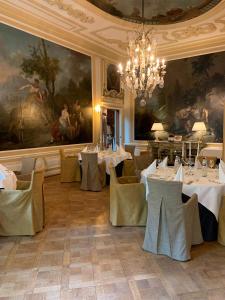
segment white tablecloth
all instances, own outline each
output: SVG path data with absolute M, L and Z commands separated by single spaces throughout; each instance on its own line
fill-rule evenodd
M 0 180 L 0 184 L 4 189 L 15 190 L 17 185 L 17 178 L 14 172 L 10 170 L 9 170 L 4 166 L 0 164 L 0 170 L 5 174 L 6 178 L 2 180 Z
M 218 169 L 207 169 L 207 177 L 202 177 L 202 170 L 198 170 L 194 169 L 192 171 L 192 175 L 188 175 L 189 170 L 185 168 L 185 173 L 183 185 L 183 193 L 191 197 L 195 192 L 198 196 L 198 201 L 214 214 L 217 220 L 218 220 L 219 211 L 222 197 L 225 193 L 225 184 L 219 183 L 218 174 Z M 174 180 L 174 178 L 176 173 L 174 168 L 170 168 L 163 169 L 157 169 L 155 173 L 149 176 L 152 178 L 167 180 Z M 141 181 L 146 184 L 147 181 L 146 178 L 142 178 Z
M 98 163 L 100 163 L 103 161 L 105 161 L 106 165 L 106 173 L 109 174 L 110 174 L 109 167 L 111 163 L 115 168 L 120 162 L 121 162 L 127 159 L 132 159 L 132 157 L 131 153 L 123 151 L 117 151 L 115 152 L 107 150 L 106 151 L 102 151 L 98 152 Z M 78 159 L 81 160 L 81 153 L 78 153 Z
M 213 157 L 222 158 L 222 146 L 210 146 L 203 148 L 200 152 L 200 156 L 204 156 Z

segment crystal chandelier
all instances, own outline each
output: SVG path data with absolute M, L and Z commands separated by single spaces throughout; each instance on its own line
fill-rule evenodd
M 166 66 L 164 59 L 157 58 L 157 45 L 156 41 L 152 37 L 152 32 L 149 30 L 145 32 L 144 23 L 144 0 L 142 0 L 142 27 L 141 31 L 137 32 L 135 38 L 129 41 L 128 50 L 127 48 L 129 58 L 126 64 L 125 70 L 123 70 L 123 65 L 120 63 L 118 67 L 118 71 L 121 76 L 122 82 L 125 85 L 141 99 L 141 104 L 144 105 L 146 104 L 146 99 L 151 98 L 153 92 L 157 85 L 162 89 L 164 85 L 164 78 Z

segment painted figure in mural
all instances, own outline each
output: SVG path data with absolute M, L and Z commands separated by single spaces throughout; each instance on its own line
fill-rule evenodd
M 70 117 L 68 110 L 68 105 L 66 104 L 64 104 L 64 106 L 61 112 L 61 116 L 59 118 L 59 129 L 62 137 L 62 141 L 64 139 L 67 134 L 69 127 L 71 126 Z
M 75 131 L 75 135 L 78 135 L 80 132 L 81 126 L 83 122 L 84 119 L 82 114 L 81 107 L 78 100 L 76 100 L 73 105 L 72 108 L 72 113 L 71 117 L 72 123 L 74 127 Z
M 34 82 L 32 82 L 26 85 L 19 88 L 19 90 L 29 89 L 28 90 L 28 92 L 30 97 L 34 97 L 34 99 L 40 103 L 44 102 L 43 101 L 42 93 L 39 80 L 36 78 L 35 77 Z

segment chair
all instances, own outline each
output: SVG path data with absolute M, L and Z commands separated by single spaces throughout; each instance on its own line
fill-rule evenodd
M 125 176 L 133 176 L 137 175 L 135 173 L 135 166 L 134 159 L 126 159 L 128 160 L 124 160 L 123 163 L 123 168 L 122 175 Z
M 110 221 L 113 226 L 146 226 L 147 210 L 147 202 L 145 199 L 145 188 L 144 184 L 135 182 L 131 183 L 125 183 L 130 181 L 128 180 L 124 180 L 116 177 L 115 167 L 110 166 Z
M 80 167 L 79 161 L 77 156 L 66 156 L 63 149 L 61 149 L 59 150 L 60 154 L 60 158 L 61 170 L 60 179 L 61 183 L 70 182 L 80 181 L 81 180 Z
M 106 182 L 106 168 L 105 161 L 104 161 L 100 164 L 98 164 L 98 154 L 96 153 L 91 153 L 81 152 L 82 162 L 82 172 L 81 189 L 84 190 L 97 191 L 101 191 L 103 186 L 105 186 Z
M 44 213 L 43 192 L 44 170 L 37 171 L 33 171 L 31 177 L 31 181 L 17 181 L 17 190 L 0 190 L 0 236 L 25 235 L 34 235 L 42 230 L 44 226 Z
M 218 242 L 223 245 L 225 246 L 225 197 L 223 197 L 221 201 L 220 212 L 219 210 L 218 227 Z
M 140 177 L 140 175 L 141 171 L 145 169 L 152 163 L 154 159 L 152 155 L 149 154 L 151 153 L 146 153 L 148 154 L 139 155 L 141 156 L 136 156 L 134 157 L 135 171 L 136 175 Z
M 147 178 L 150 193 L 148 197 L 148 214 L 143 249 L 154 253 L 166 255 L 176 260 L 183 261 L 189 260 L 191 258 L 190 253 L 191 245 L 203 243 L 203 241 L 200 224 L 197 195 L 194 193 L 187 203 L 183 204 L 181 199 L 182 191 L 182 182 L 172 181 L 166 181 Z
M 14 172 L 16 175 L 18 180 L 30 181 L 31 179 L 31 174 L 34 169 L 35 169 L 36 161 L 37 159 L 33 157 L 22 157 L 21 164 L 21 170 L 19 171 L 14 171 Z
M 124 145 L 125 151 L 131 153 L 133 159 L 134 156 L 135 148 L 135 146 L 133 145 Z

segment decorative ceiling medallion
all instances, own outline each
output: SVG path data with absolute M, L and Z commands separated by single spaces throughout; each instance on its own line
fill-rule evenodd
M 154 25 L 161 24 L 171 24 L 185 21 L 196 17 L 203 14 L 211 9 L 223 0 L 174 0 L 170 1 L 160 0 L 156 0 L 154 1 L 150 0 L 146 1 L 145 18 L 145 24 L 150 24 Z M 138 23 L 142 23 L 141 12 L 141 1 L 133 0 L 126 1 L 122 0 L 87 0 L 91 3 L 96 6 L 100 9 L 112 15 L 128 21 Z
M 74 17 L 74 18 L 78 18 L 82 23 L 87 23 L 91 24 L 94 23 L 94 18 L 86 15 L 84 12 L 78 9 L 75 9 L 71 6 L 73 5 L 65 4 L 64 0 L 43 0 L 46 2 L 51 5 L 55 5 L 56 6 L 61 10 L 65 11 L 68 15 Z

